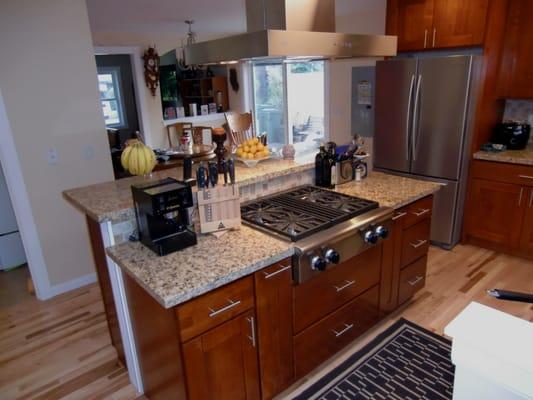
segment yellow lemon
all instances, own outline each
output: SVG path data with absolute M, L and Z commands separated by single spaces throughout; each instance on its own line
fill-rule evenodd
M 252 145 L 250 148 L 249 152 L 253 154 L 255 154 L 257 151 L 257 149 L 255 145 Z
M 264 145 L 262 143 L 258 143 L 257 142 L 256 147 L 258 151 L 262 151 L 264 149 Z
M 259 139 L 256 137 L 252 139 L 255 144 L 259 143 Z
M 250 147 L 247 145 L 245 145 L 244 148 L 243 147 L 245 153 L 246 153 L 250 152 Z
M 264 148 L 262 152 L 264 156 L 269 156 L 269 152 L 268 148 Z

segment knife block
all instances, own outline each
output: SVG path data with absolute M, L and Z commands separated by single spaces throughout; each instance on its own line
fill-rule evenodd
M 228 185 L 226 186 L 218 186 L 214 188 L 204 189 L 199 189 L 197 193 L 197 202 L 199 211 L 200 229 L 200 233 L 208 233 L 228 229 L 233 229 L 240 228 L 241 222 L 239 189 L 238 185 Z

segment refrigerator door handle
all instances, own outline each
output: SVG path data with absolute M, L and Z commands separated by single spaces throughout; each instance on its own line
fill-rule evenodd
M 419 115 L 418 117 L 419 109 L 420 92 L 422 81 L 422 77 L 421 73 L 418 77 L 417 85 L 415 93 L 414 108 L 413 112 L 412 135 L 412 161 L 416 161 L 416 156 L 417 148 L 416 150 L 418 131 L 418 123 Z
M 409 160 L 409 142 L 410 130 L 409 132 L 410 122 L 411 109 L 412 101 L 412 97 L 414 85 L 415 76 L 414 73 L 411 77 L 409 89 L 409 95 L 407 105 L 406 121 L 405 132 L 405 138 L 406 160 Z

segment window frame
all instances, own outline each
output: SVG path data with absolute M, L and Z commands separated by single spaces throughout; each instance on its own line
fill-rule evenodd
M 329 61 L 325 59 L 324 60 L 302 59 L 287 60 L 285 59 L 270 59 L 266 60 L 249 61 L 249 66 L 250 64 L 248 80 L 250 89 L 250 103 L 254 126 L 256 124 L 256 111 L 255 94 L 254 71 L 254 66 L 269 65 L 282 65 L 283 92 L 284 102 L 284 130 L 285 142 L 288 144 L 293 144 L 293 138 L 292 131 L 288 125 L 289 124 L 288 109 L 288 86 L 287 82 L 288 66 L 294 63 L 300 63 L 318 61 L 322 61 L 324 64 L 323 74 L 324 72 L 324 89 L 324 140 L 325 142 L 329 140 Z M 256 125 L 254 129 L 258 129 Z
M 107 99 L 103 99 L 99 98 L 103 115 L 103 101 L 116 101 L 118 110 L 119 123 L 115 124 L 109 124 L 105 123 L 105 115 L 104 117 L 104 121 L 106 128 L 117 129 L 121 129 L 128 128 L 128 124 L 124 104 L 124 99 L 122 95 L 122 89 L 121 70 L 120 66 L 107 66 L 103 67 L 97 67 L 97 80 L 99 85 L 98 76 L 101 75 L 107 74 L 112 76 L 113 87 L 114 91 L 115 97 Z M 98 87 L 98 92 L 100 96 L 100 90 Z

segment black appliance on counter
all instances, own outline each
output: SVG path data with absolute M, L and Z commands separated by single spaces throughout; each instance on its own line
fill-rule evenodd
M 492 142 L 498 144 L 503 144 L 510 150 L 522 150 L 527 146 L 530 135 L 530 125 L 521 123 L 508 122 L 497 124 L 493 132 Z
M 187 183 L 170 178 L 161 180 L 132 186 L 132 193 L 134 202 L 139 238 L 142 243 L 161 256 L 177 251 L 196 244 L 197 240 L 193 225 L 190 216 L 193 205 L 192 187 Z

